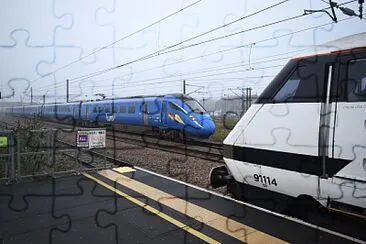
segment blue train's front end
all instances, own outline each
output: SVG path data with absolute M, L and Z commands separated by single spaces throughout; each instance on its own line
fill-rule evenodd
M 189 116 L 193 123 L 189 126 L 185 127 L 185 130 L 187 134 L 197 137 L 201 137 L 206 138 L 211 136 L 215 132 L 216 128 L 215 124 L 209 114 L 205 113 L 191 113 Z
M 176 120 L 181 124 L 179 129 L 183 129 L 187 135 L 194 137 L 207 138 L 211 136 L 215 132 L 216 128 L 215 124 L 211 117 L 207 112 L 200 104 L 197 100 L 185 95 L 178 95 L 174 97 L 177 99 L 172 99 L 173 104 L 175 111 L 179 111 L 178 116 L 174 115 Z M 176 104 L 179 107 L 175 107 Z

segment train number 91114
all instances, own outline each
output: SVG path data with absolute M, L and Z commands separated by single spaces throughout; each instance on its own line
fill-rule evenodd
M 277 186 L 277 180 L 275 178 L 271 178 L 268 176 L 267 176 L 256 174 L 253 175 L 255 181 L 257 182 L 261 182 L 266 188 L 269 185 Z

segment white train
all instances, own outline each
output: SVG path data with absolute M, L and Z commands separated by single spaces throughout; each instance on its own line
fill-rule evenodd
M 366 204 L 366 32 L 349 36 L 314 47 L 309 53 L 290 60 L 263 92 L 258 99 L 243 116 L 224 141 L 224 156 L 225 166 L 214 168 L 210 174 L 211 186 L 216 187 L 228 184 L 228 191 L 238 198 L 260 198 L 252 193 L 253 189 L 272 196 L 274 192 L 279 196 L 294 199 L 296 203 L 301 199 L 314 199 L 325 207 L 361 214 L 365 214 Z

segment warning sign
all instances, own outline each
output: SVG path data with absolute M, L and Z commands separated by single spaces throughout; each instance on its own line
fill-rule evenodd
M 89 147 L 90 149 L 95 148 L 105 148 L 106 146 L 106 130 L 90 130 L 88 136 L 89 134 Z
M 6 136 L 0 136 L 0 148 L 8 147 L 8 140 Z
M 76 141 L 77 147 L 89 147 L 89 141 L 88 137 L 89 139 L 88 133 L 89 135 L 89 131 L 77 131 L 77 136 Z
M 83 147 L 91 149 L 94 148 L 105 148 L 106 146 L 106 130 L 104 129 L 98 129 L 96 130 L 85 130 L 77 131 L 77 135 L 76 140 L 77 147 Z

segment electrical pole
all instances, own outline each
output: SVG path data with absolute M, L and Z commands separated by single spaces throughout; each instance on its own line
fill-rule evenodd
M 239 96 L 241 99 L 241 116 L 244 114 L 245 108 L 247 102 L 245 98 L 244 91 L 245 90 L 247 90 L 247 88 L 238 88 L 240 87 L 236 88 L 241 91 L 241 96 Z
M 45 104 L 45 97 L 46 95 L 44 93 L 43 98 L 43 104 Z
M 30 89 L 30 93 L 31 105 L 33 104 L 33 97 L 32 86 Z
M 241 116 L 243 115 L 246 110 L 248 110 L 248 109 L 251 104 L 251 92 L 252 88 L 239 88 L 239 87 L 235 89 L 241 91 L 241 93 L 240 95 L 233 91 L 234 90 L 229 88 L 229 90 L 230 90 L 241 99 Z
M 69 101 L 69 81 L 67 78 L 66 83 L 66 103 L 70 102 Z
M 251 92 L 252 88 L 248 88 L 249 93 L 248 100 L 249 98 L 248 105 L 249 105 L 248 108 L 251 106 L 252 100 L 252 96 Z
M 187 81 L 183 80 L 183 94 L 186 94 L 186 82 Z
M 246 88 L 246 112 L 248 110 L 249 106 L 249 89 L 251 88 Z

